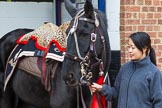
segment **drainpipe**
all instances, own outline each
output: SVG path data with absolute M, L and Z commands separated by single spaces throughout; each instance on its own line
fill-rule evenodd
M 56 25 L 59 25 L 57 26 L 61 25 L 61 1 L 63 0 L 55 0 L 56 12 Z
M 102 11 L 104 13 L 106 13 L 106 0 L 98 0 L 98 9 Z

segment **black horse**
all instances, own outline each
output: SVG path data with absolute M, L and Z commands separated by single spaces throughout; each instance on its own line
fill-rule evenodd
M 107 31 L 107 22 L 105 14 L 104 14 L 98 10 L 93 8 L 93 6 L 91 2 L 91 0 L 86 0 L 84 8 L 80 10 L 78 10 L 73 6 L 66 1 L 65 2 L 68 11 L 73 18 L 73 19 L 70 26 L 67 30 L 68 37 L 67 42 L 67 48 L 64 61 L 63 63 L 62 72 L 64 75 L 64 79 L 67 85 L 69 86 L 76 87 L 76 97 L 71 97 L 71 100 L 76 104 L 82 103 L 81 107 L 85 107 L 89 108 L 92 100 L 92 96 L 89 89 L 88 85 L 93 83 L 91 82 L 97 82 L 100 77 L 104 77 L 109 74 L 108 73 L 110 63 L 111 55 L 110 48 L 109 39 Z M 82 102 L 77 102 L 80 100 Z
M 1 104 L 1 108 L 69 108 L 84 107 L 84 101 L 87 108 L 90 108 L 91 95 L 87 84 L 91 84 L 91 82 L 96 82 L 98 78 L 100 71 L 100 75 L 106 75 L 109 67 L 110 61 L 110 48 L 109 39 L 107 31 L 107 22 L 106 17 L 103 13 L 96 9 L 94 9 L 91 0 L 86 0 L 85 4 L 83 9 L 77 9 L 73 6 L 69 0 L 65 0 L 65 4 L 66 8 L 70 14 L 74 18 L 71 22 L 70 26 L 67 30 L 67 34 L 68 38 L 67 43 L 67 50 L 65 55 L 65 59 L 63 62 L 63 64 L 54 60 L 49 60 L 46 65 L 52 67 L 58 63 L 57 69 L 55 71 L 55 77 L 51 78 L 52 86 L 52 91 L 49 95 L 49 92 L 45 90 L 44 86 L 41 81 L 41 79 L 28 73 L 23 70 L 16 68 L 12 77 L 7 86 L 5 91 L 2 94 Z M 0 71 L 2 75 L 5 70 L 5 66 L 8 57 L 10 53 L 16 44 L 15 41 L 21 36 L 27 33 L 32 31 L 32 29 L 19 29 L 12 31 L 1 38 L 0 43 Z M 78 95 L 78 91 L 82 91 L 83 95 Z M 82 75 L 79 71 L 82 69 L 86 71 L 82 71 Z M 78 85 L 82 85 L 79 87 L 82 89 L 78 89 Z M 53 71 L 53 67 L 52 69 L 49 71 Z

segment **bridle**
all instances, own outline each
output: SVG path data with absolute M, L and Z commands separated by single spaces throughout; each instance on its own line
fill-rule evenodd
M 81 68 L 80 72 L 81 72 L 80 84 L 91 84 L 91 81 L 90 81 L 92 77 L 93 77 L 92 72 L 91 70 L 95 67 L 99 66 L 99 71 L 100 69 L 99 75 L 103 76 L 104 74 L 104 67 L 103 62 L 105 50 L 105 39 L 103 35 L 101 33 L 98 27 L 99 27 L 99 22 L 97 18 L 97 14 L 98 13 L 94 12 L 95 19 L 83 18 L 80 16 L 84 15 L 84 10 L 82 10 L 84 9 L 80 10 L 77 14 L 74 19 L 74 23 L 68 34 L 67 38 L 68 38 L 70 34 L 71 36 L 72 34 L 74 35 L 75 43 L 77 54 L 78 55 L 74 55 L 67 53 L 66 52 L 65 57 L 72 59 L 72 60 L 80 62 L 80 66 Z M 79 50 L 79 46 L 78 44 L 76 32 L 78 23 L 79 20 L 86 21 L 86 22 L 94 24 L 95 26 L 94 32 L 91 33 L 90 38 L 90 44 L 89 49 L 86 55 L 84 56 L 86 57 L 82 57 Z M 97 36 L 99 36 L 102 44 L 101 57 L 101 58 L 98 57 L 96 51 L 96 47 L 95 47 Z M 91 61 L 92 55 L 93 53 L 93 57 L 96 61 L 95 63 L 91 64 Z M 96 34 L 97 31 L 99 35 Z
M 69 32 L 67 36 L 67 38 L 71 35 L 73 34 L 74 36 L 75 43 L 77 54 L 78 55 L 73 55 L 66 52 L 65 57 L 71 59 L 80 63 L 81 71 L 80 69 L 81 75 L 80 81 L 79 85 L 86 85 L 84 84 L 90 85 L 92 84 L 91 79 L 93 77 L 92 70 L 95 67 L 99 66 L 99 76 L 104 76 L 104 64 L 103 62 L 105 50 L 105 39 L 103 35 L 101 33 L 99 27 L 99 22 L 97 18 L 97 14 L 98 13 L 94 12 L 95 19 L 92 19 L 80 17 L 85 13 L 83 9 L 79 11 L 74 18 L 74 22 L 72 27 Z M 90 38 L 90 44 L 89 49 L 85 56 L 86 57 L 82 57 L 80 53 L 77 37 L 76 31 L 77 29 L 78 23 L 80 20 L 83 21 L 94 24 L 95 27 L 94 32 L 91 33 Z M 102 44 L 101 55 L 101 57 L 99 58 L 96 52 L 96 48 L 95 46 L 97 37 L 98 36 L 99 36 Z M 83 97 L 82 93 L 82 89 L 81 86 L 78 86 L 77 89 L 77 108 L 79 108 L 79 90 L 80 88 L 81 95 L 80 95 L 83 107 L 83 108 L 87 108 L 86 107 Z M 91 58 L 95 59 L 96 62 L 95 63 L 91 63 Z M 103 106 L 99 105 L 100 108 L 103 108 L 101 107 Z M 97 34 L 96 32 L 98 32 L 98 35 Z M 100 104 L 99 101 L 98 103 Z

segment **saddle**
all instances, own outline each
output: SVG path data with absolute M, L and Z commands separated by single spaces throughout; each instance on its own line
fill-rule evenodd
M 52 59 L 61 62 L 63 61 L 64 57 L 63 53 L 66 51 L 66 30 L 68 27 L 70 23 L 70 21 L 68 21 L 58 27 L 57 25 L 50 23 L 46 23 L 41 26 L 37 28 L 33 31 L 22 36 L 20 36 L 16 42 L 17 44 L 11 53 L 8 59 L 5 72 L 5 82 L 4 91 L 6 87 L 8 82 L 12 75 L 16 66 L 21 69 L 26 71 L 33 75 L 43 78 L 43 82 L 45 81 L 49 81 L 49 75 L 46 72 L 46 59 Z M 38 67 L 38 58 L 43 58 L 39 62 L 42 66 L 40 66 Z M 47 84 L 50 82 L 44 82 L 45 86 L 51 84 Z M 39 67 L 45 67 L 45 68 L 41 68 Z M 49 91 L 48 87 L 44 87 L 47 88 Z M 17 65 L 18 63 L 18 67 Z

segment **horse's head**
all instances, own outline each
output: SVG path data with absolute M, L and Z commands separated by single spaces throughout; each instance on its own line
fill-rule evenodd
M 110 59 L 110 50 L 109 39 L 107 31 L 107 22 L 106 17 L 103 13 L 98 10 L 93 8 L 93 6 L 91 2 L 91 0 L 85 0 L 85 4 L 83 9 L 77 9 L 72 5 L 71 4 L 69 0 L 65 0 L 65 5 L 69 13 L 73 18 L 68 29 L 67 30 L 67 47 L 65 57 L 63 64 L 62 71 L 64 75 L 64 79 L 67 85 L 74 86 L 80 84 L 89 84 L 96 81 L 99 75 L 105 75 L 108 70 L 109 63 Z

